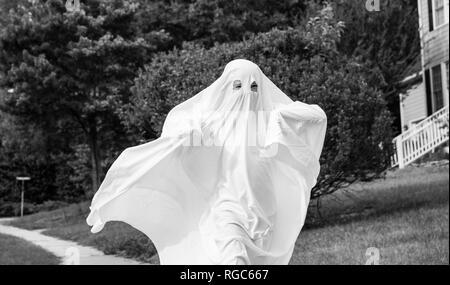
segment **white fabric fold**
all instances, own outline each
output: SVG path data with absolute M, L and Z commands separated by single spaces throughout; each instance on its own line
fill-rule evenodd
M 288 264 L 293 252 L 295 242 L 304 223 L 309 202 L 311 189 L 316 183 L 320 170 L 319 158 L 324 144 L 327 120 L 326 114 L 318 105 L 294 102 L 269 80 L 255 63 L 242 59 L 237 59 L 228 63 L 220 77 L 208 87 L 171 110 L 164 123 L 161 137 L 151 142 L 125 149 L 112 165 L 92 201 L 87 223 L 92 226 L 91 232 L 99 232 L 108 221 L 124 221 L 146 234 L 153 242 L 158 252 L 161 264 Z M 232 86 L 237 79 L 242 86 L 237 89 Z M 252 82 L 257 84 L 257 91 L 251 91 Z

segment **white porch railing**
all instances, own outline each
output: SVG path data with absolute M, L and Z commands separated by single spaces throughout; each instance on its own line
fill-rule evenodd
M 434 113 L 407 131 L 401 134 L 393 139 L 394 149 L 394 154 L 391 158 L 391 166 L 394 167 L 398 165 L 400 169 L 409 164 L 445 142 L 449 140 L 449 106 L 447 105 Z

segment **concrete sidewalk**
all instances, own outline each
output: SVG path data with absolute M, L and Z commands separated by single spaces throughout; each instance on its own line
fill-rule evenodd
M 142 265 L 147 264 L 130 259 L 110 255 L 106 255 L 102 252 L 94 248 L 80 245 L 76 242 L 63 240 L 45 235 L 41 233 L 44 230 L 37 230 L 31 231 L 4 224 L 14 218 L 0 218 L 0 233 L 13 236 L 18 237 L 39 246 L 58 257 L 60 257 L 62 261 L 62 265 L 66 264 L 83 265 Z

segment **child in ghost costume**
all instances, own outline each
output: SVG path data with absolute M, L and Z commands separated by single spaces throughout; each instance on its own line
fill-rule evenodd
M 226 65 L 221 76 L 209 86 L 172 109 L 167 115 L 160 138 L 147 143 L 125 149 L 111 166 L 92 201 L 87 219 L 93 233 L 100 232 L 107 221 L 124 221 L 147 235 L 154 244 L 158 252 L 161 264 L 289 264 L 296 240 L 304 223 L 309 202 L 311 189 L 316 184 L 320 169 L 319 159 L 324 144 L 327 122 L 326 113 L 317 105 L 293 101 L 268 79 L 254 62 L 237 58 Z

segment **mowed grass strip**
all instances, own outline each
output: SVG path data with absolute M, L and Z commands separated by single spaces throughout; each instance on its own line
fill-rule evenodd
M 59 258 L 39 247 L 29 242 L 16 237 L 2 234 L 0 234 L 0 265 L 58 265 L 61 261 Z

